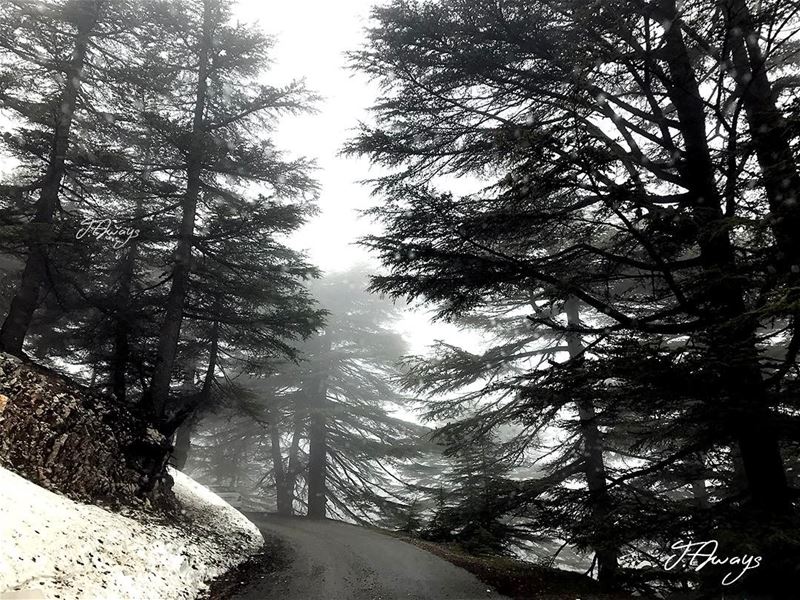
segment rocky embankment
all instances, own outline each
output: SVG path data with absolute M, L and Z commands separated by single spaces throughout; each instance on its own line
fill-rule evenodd
M 114 505 L 136 503 L 144 500 L 169 504 L 171 499 L 170 485 L 158 486 L 145 497 L 138 493 L 146 470 L 144 466 L 148 452 L 162 447 L 167 442 L 141 418 L 112 399 L 92 392 L 87 388 L 49 369 L 0 353 L 0 466 L 5 467 L 50 490 L 59 492 L 75 500 Z

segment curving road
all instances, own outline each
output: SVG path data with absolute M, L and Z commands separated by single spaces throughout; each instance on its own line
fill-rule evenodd
M 278 537 L 290 550 L 286 568 L 249 584 L 232 597 L 238 600 L 498 600 L 505 598 L 490 589 L 471 574 L 413 545 L 368 529 L 329 520 L 321 521 L 261 514 L 248 514 L 249 518 L 261 529 L 267 539 Z

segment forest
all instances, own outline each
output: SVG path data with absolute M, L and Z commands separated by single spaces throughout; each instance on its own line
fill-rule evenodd
M 0 15 L 0 352 L 62 374 L 128 412 L 147 429 L 147 441 L 134 449 L 141 498 L 172 485 L 168 465 L 241 499 L 247 509 L 352 522 L 479 557 L 501 557 L 586 573 L 607 593 L 672 598 L 797 598 L 800 573 L 800 2 L 781 0 L 390 0 L 373 4 L 360 38 L 350 40 L 344 68 L 376 90 L 368 111 L 337 144 L 342 156 L 367 166 L 359 182 L 371 204 L 360 216 L 372 229 L 354 239 L 369 260 L 330 271 L 316 264 L 293 236 L 338 200 L 327 195 L 312 151 L 302 157 L 275 141 L 281 123 L 312 118 L 325 101 L 302 77 L 279 81 L 270 72 L 276 38 L 237 16 L 233 0 L 2 0 Z M 400 323 L 410 310 L 469 335 L 473 345 L 441 338 L 423 352 Z M 723 562 L 680 563 L 692 547 L 708 541 Z

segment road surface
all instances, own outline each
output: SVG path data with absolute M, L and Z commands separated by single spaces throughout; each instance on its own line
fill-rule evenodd
M 368 529 L 328 520 L 321 521 L 261 514 L 248 514 L 268 539 L 278 537 L 289 550 L 285 567 L 263 579 L 257 577 L 232 597 L 238 600 L 498 600 L 505 599 L 466 571 L 413 545 Z

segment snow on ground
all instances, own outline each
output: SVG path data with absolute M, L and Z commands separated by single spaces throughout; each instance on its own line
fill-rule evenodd
M 251 522 L 216 495 L 180 472 L 171 471 L 176 483 L 174 489 L 187 518 L 187 523 L 170 524 L 140 512 L 129 511 L 127 516 L 92 505 L 80 504 L 46 490 L 7 470 L 0 469 L 0 599 L 117 600 L 191 599 L 206 588 L 204 582 L 219 575 L 257 551 L 263 543 L 262 535 Z

